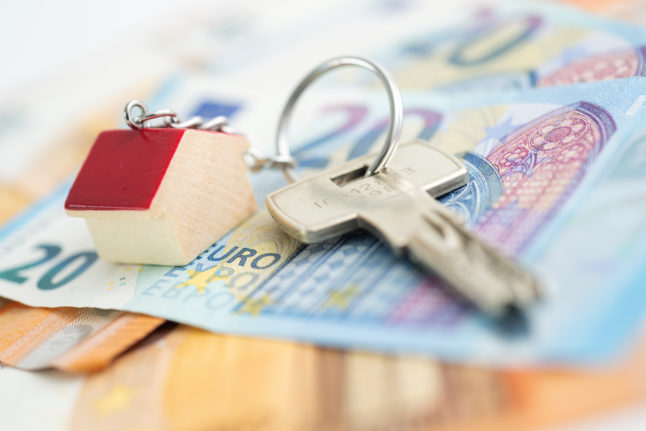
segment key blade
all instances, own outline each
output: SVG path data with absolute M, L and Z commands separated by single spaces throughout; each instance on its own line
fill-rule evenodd
M 440 196 L 464 185 L 468 182 L 468 173 L 466 167 L 455 157 L 423 141 L 419 140 L 405 144 L 401 144 L 387 168 L 380 173 L 367 177 L 358 175 L 373 159 L 375 155 L 370 155 L 353 160 L 339 167 L 303 180 L 272 193 L 266 197 L 266 204 L 271 215 L 287 233 L 303 242 L 318 242 L 353 230 L 360 226 L 359 213 L 369 208 L 404 194 L 411 189 L 424 190 L 432 196 Z
M 460 294 L 486 313 L 497 318 L 504 318 L 510 311 L 522 309 L 539 300 L 541 296 L 542 287 L 537 279 L 518 265 L 515 261 L 505 256 L 463 227 L 461 223 L 457 222 L 455 216 L 438 203 L 433 201 L 437 208 L 434 212 L 425 212 L 421 219 L 426 226 L 412 237 L 405 250 L 412 260 L 438 275 L 447 282 Z
M 411 260 L 443 280 L 451 289 L 497 321 L 506 320 L 510 315 L 517 316 L 522 309 L 540 299 L 542 288 L 537 279 L 523 269 L 511 259 L 503 255 L 466 229 L 459 217 L 422 190 L 412 190 L 359 213 L 360 225 L 385 239 L 396 253 L 408 256 Z

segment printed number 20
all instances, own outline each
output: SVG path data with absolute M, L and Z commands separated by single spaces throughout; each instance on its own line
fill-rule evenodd
M 47 271 L 37 282 L 37 287 L 42 290 L 51 290 L 62 286 L 76 278 L 84 272 L 99 258 L 95 252 L 79 252 L 66 258 Z M 37 245 L 37 248 L 43 250 L 45 254 L 37 260 L 15 267 L 1 271 L 0 278 L 18 284 L 22 284 L 28 280 L 28 276 L 24 275 L 24 271 L 40 266 L 50 261 L 59 255 L 62 251 L 60 246 L 47 244 Z M 77 262 L 81 262 L 71 273 L 59 280 L 53 281 L 56 276 L 66 268 Z

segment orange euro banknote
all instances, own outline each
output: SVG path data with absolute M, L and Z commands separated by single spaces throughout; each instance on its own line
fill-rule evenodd
M 108 365 L 115 357 L 147 335 L 164 322 L 163 319 L 123 312 L 84 308 L 33 308 L 17 303 L 0 299 L 0 363 L 23 369 L 34 370 L 53 367 L 64 371 L 80 373 L 95 371 Z
M 632 357 L 609 369 L 593 371 L 536 370 L 532 371 L 497 370 L 450 364 L 419 358 L 389 356 L 328 349 L 292 343 L 218 335 L 183 326 L 179 326 L 123 355 L 111 367 L 86 377 L 79 390 L 69 423 L 72 430 L 134 429 L 143 430 L 393 430 L 510 431 L 536 429 L 564 423 L 646 399 L 646 372 L 641 365 L 646 358 L 646 348 L 633 353 Z

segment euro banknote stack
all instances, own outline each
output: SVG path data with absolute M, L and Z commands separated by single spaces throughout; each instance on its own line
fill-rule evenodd
M 271 153 L 275 124 L 283 102 L 302 74 L 328 56 L 351 52 L 377 60 L 391 70 L 403 92 L 404 140 L 419 138 L 459 156 L 471 173 L 468 185 L 439 199 L 462 217 L 470 230 L 538 275 L 547 288 L 541 303 L 527 311 L 528 330 L 520 334 L 504 331 L 469 305 L 447 293 L 442 284 L 361 230 L 323 243 L 304 245 L 283 233 L 264 207 L 264 196 L 286 184 L 281 172 L 249 173 L 260 209 L 185 267 L 119 265 L 100 260 L 82 220 L 67 217 L 62 207 L 75 170 L 100 129 L 119 126 L 105 105 L 47 148 L 20 177 L 5 180 L 0 191 L 0 298 L 0 383 L 0 398 L 13 407 L 33 398 L 51 406 L 24 419 L 17 406 L 3 414 L 19 424 L 45 423 L 63 429 L 403 429 L 542 429 L 646 400 L 646 377 L 643 373 L 646 255 L 646 28 L 600 16 L 617 4 L 594 3 L 596 15 L 564 4 L 524 2 L 464 3 L 444 6 L 416 2 L 356 3 L 342 11 L 334 1 L 292 22 L 286 19 L 270 37 L 256 29 L 265 27 L 248 10 L 218 19 L 236 23 L 236 32 L 211 32 L 219 55 L 192 50 L 159 53 L 177 59 L 171 72 L 143 96 L 152 108 L 172 107 L 187 117 L 224 115 L 262 151 Z M 338 73 L 312 90 L 294 124 L 293 154 L 304 177 L 379 149 L 388 125 L 388 106 L 377 84 L 362 73 Z

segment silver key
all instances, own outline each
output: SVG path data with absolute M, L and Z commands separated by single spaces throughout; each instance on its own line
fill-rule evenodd
M 467 169 L 457 158 L 421 141 L 401 145 L 386 169 L 371 176 L 363 176 L 373 155 L 353 160 L 342 166 L 288 186 L 269 195 L 266 200 L 269 211 L 282 228 L 292 236 L 306 243 L 321 241 L 362 227 L 384 238 L 396 253 L 408 255 L 411 259 L 440 277 L 460 294 L 486 313 L 495 317 L 504 317 L 538 299 L 540 290 L 537 280 L 507 258 L 466 230 L 458 216 L 437 202 L 435 198 L 465 185 L 469 179 Z

